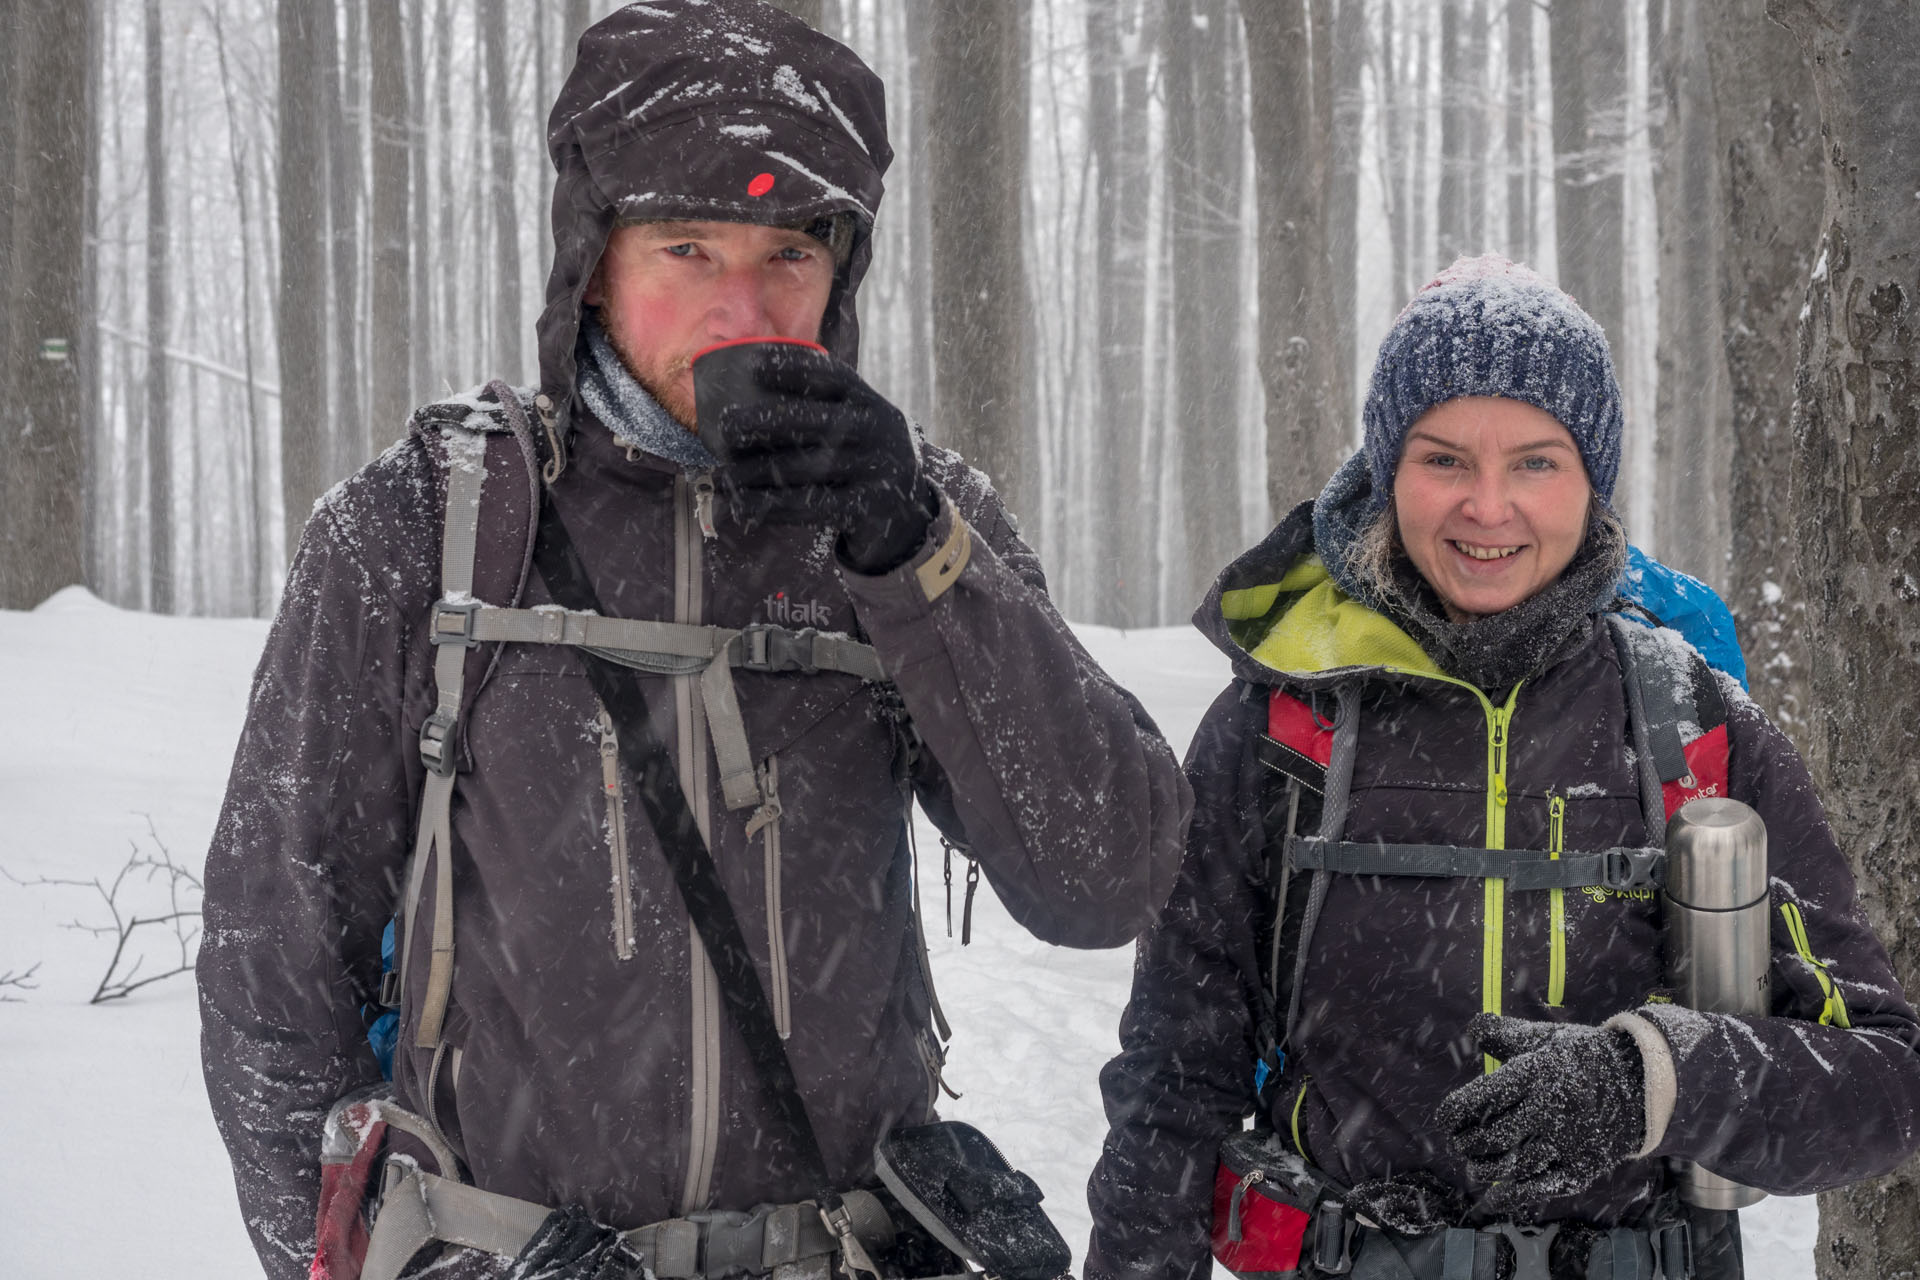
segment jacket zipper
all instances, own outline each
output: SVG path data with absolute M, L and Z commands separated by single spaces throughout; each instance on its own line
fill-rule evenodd
M 1559 1007 L 1564 1003 L 1566 968 L 1565 893 L 1562 888 L 1553 888 L 1550 892 L 1550 952 L 1548 1006 Z M 1549 801 L 1549 853 L 1552 860 L 1559 861 L 1564 851 L 1564 834 L 1566 799 L 1554 794 Z
M 760 773 L 763 802 L 747 823 L 746 833 L 750 840 L 756 833 L 764 837 L 764 865 L 765 899 L 772 1009 L 778 1033 L 782 1040 L 788 1039 L 791 1032 L 790 986 L 781 894 L 781 806 L 778 796 L 778 757 L 769 756 Z
M 606 823 L 611 869 L 611 888 L 613 907 L 614 948 L 617 960 L 631 960 L 635 954 L 634 922 L 624 799 L 619 773 L 618 738 L 609 713 L 602 706 L 598 719 L 603 788 L 606 807 Z
M 692 473 L 695 520 L 704 540 L 712 540 L 718 536 L 714 521 L 715 484 L 711 470 L 703 470 Z
M 720 1053 L 722 1012 L 717 978 L 705 948 L 690 918 L 688 924 L 691 1007 L 689 1078 L 689 1139 L 688 1162 L 682 1196 L 683 1214 L 707 1208 L 719 1137 L 722 1080 Z M 689 477 L 684 473 L 674 478 L 675 620 L 699 625 L 704 619 L 704 551 L 699 509 L 702 484 L 711 495 L 711 474 Z M 679 776 L 693 809 L 697 828 L 711 849 L 711 808 L 707 783 L 705 718 L 700 709 L 698 674 L 674 677 Z
M 1513 686 L 1503 706 L 1496 706 L 1482 690 L 1467 682 L 1437 673 L 1412 671 L 1391 666 L 1384 668 L 1388 673 L 1435 680 L 1460 687 L 1472 693 L 1482 706 L 1487 726 L 1487 794 L 1485 848 L 1505 850 L 1505 817 L 1508 798 L 1507 775 L 1509 727 L 1524 681 Z M 1484 882 L 1482 993 L 1482 1011 L 1499 1016 L 1503 1011 L 1505 879 L 1489 876 Z M 1498 1060 L 1484 1054 L 1484 1070 L 1490 1074 L 1499 1066 Z

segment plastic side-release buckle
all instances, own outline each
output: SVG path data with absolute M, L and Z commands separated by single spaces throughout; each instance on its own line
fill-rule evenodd
M 424 722 L 420 730 L 419 750 L 422 761 L 429 770 L 442 776 L 450 776 L 456 772 L 455 754 L 451 748 L 455 723 L 454 717 L 442 711 L 435 711 Z
M 1603 865 L 1604 887 L 1618 892 L 1663 887 L 1667 860 L 1665 850 L 1656 848 L 1613 848 L 1606 851 Z
M 1683 1221 L 1669 1224 L 1656 1229 L 1653 1235 L 1654 1252 L 1663 1280 L 1691 1280 L 1694 1274 L 1693 1244 L 1690 1224 Z
M 433 645 L 460 644 L 467 648 L 477 647 L 480 642 L 474 638 L 475 620 L 483 605 L 477 598 L 453 601 L 443 599 L 435 602 L 431 617 L 430 640 Z
M 1329 1274 L 1347 1274 L 1352 1268 L 1351 1244 L 1356 1224 L 1348 1221 L 1343 1202 L 1330 1200 L 1321 1203 L 1313 1214 L 1313 1264 L 1319 1271 Z
M 816 649 L 817 629 L 810 627 L 797 632 L 772 624 L 752 624 L 740 631 L 741 657 L 737 665 L 745 670 L 770 673 L 798 671 L 807 674 L 817 674 Z

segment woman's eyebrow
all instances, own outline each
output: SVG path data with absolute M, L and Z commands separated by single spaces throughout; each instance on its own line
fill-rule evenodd
M 1416 429 L 1409 434 L 1407 443 L 1411 445 L 1415 440 L 1421 440 L 1455 452 L 1467 452 L 1465 446 L 1444 439 L 1425 429 Z
M 1547 438 L 1515 446 L 1509 449 L 1508 453 L 1518 453 L 1535 451 L 1543 449 L 1554 448 L 1569 450 L 1574 448 L 1569 441 L 1557 438 Z

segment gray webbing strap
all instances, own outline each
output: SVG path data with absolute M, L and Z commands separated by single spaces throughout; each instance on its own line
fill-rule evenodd
M 1311 837 L 1294 837 L 1289 843 L 1289 860 L 1294 868 L 1350 875 L 1386 875 L 1464 879 L 1503 878 L 1513 890 L 1569 889 L 1602 886 L 1621 891 L 1658 886 L 1665 868 L 1664 849 L 1614 848 L 1599 852 L 1565 854 L 1557 859 L 1544 850 L 1499 850 L 1438 845 L 1340 842 Z
M 1474 1266 L 1477 1234 L 1472 1228 L 1448 1228 L 1445 1235 L 1442 1280 L 1474 1280 Z
M 1665 845 L 1666 816 L 1662 772 L 1654 744 L 1655 736 L 1646 700 L 1648 682 L 1642 678 L 1643 666 L 1636 652 L 1637 643 L 1629 630 L 1638 626 L 1616 615 L 1608 615 L 1616 650 L 1622 667 L 1630 726 L 1640 779 L 1643 814 L 1650 845 Z M 1678 732 L 1676 724 L 1669 726 L 1673 733 L 1671 751 L 1681 751 L 1681 771 L 1673 776 L 1677 779 L 1685 774 L 1684 753 L 1678 745 Z
M 1349 808 L 1352 777 L 1357 755 L 1360 686 L 1356 683 L 1342 684 L 1336 691 L 1337 709 L 1322 808 L 1320 834 L 1323 839 L 1336 842 L 1343 836 Z M 1307 905 L 1296 947 L 1293 979 L 1281 1041 L 1282 1047 L 1289 1045 L 1298 1019 L 1312 937 L 1327 895 L 1331 873 L 1320 869 L 1314 873 Z
M 437 607 L 430 635 L 435 648 L 436 709 L 421 729 L 420 751 L 427 770 L 419 827 L 403 912 L 402 991 L 426 862 L 431 859 L 435 867 L 436 898 L 427 990 L 416 1026 L 415 1047 L 433 1050 L 440 1045 L 451 990 L 454 956 L 450 810 L 457 772 L 457 729 L 464 690 L 465 660 L 475 642 L 464 636 L 447 633 L 441 622 L 444 612 L 470 609 L 485 464 L 486 436 L 448 430 L 448 487 L 441 567 L 442 603 Z
M 373 1226 L 361 1280 L 396 1280 L 413 1256 L 430 1242 L 445 1242 L 510 1258 L 518 1255 L 548 1217 L 548 1207 L 454 1182 L 409 1166 L 388 1186 Z M 752 1213 L 713 1213 L 655 1223 L 623 1233 L 650 1273 L 662 1280 L 691 1280 L 702 1275 L 765 1270 L 806 1259 L 834 1255 L 840 1246 L 811 1201 L 763 1208 Z M 885 1210 L 871 1192 L 849 1191 L 842 1196 L 862 1242 L 883 1245 L 892 1230 Z
M 439 616 L 446 628 L 479 643 L 497 641 L 577 646 L 625 666 L 659 675 L 700 674 L 701 701 L 719 769 L 724 801 L 729 810 L 755 808 L 763 800 L 732 676 L 732 668 L 766 672 L 834 672 L 872 681 L 886 680 L 884 668 L 875 649 L 850 638 L 811 629 L 795 630 L 768 624 L 736 630 L 702 625 L 615 618 L 557 608 L 510 609 L 474 604 L 461 617 L 445 607 Z

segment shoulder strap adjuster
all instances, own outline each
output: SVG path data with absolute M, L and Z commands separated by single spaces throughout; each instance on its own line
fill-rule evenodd
M 483 606 L 479 600 L 471 598 L 456 602 L 442 599 L 435 602 L 430 620 L 429 637 L 432 645 L 460 644 L 468 648 L 477 647 L 480 642 L 475 638 L 475 620 Z
M 733 664 L 744 670 L 767 673 L 801 672 L 807 674 L 817 674 L 819 670 L 816 644 L 819 634 L 815 627 L 794 631 L 772 624 L 754 624 L 743 628 L 737 638 L 739 660 Z
M 419 750 L 422 761 L 430 771 L 443 776 L 452 776 L 456 770 L 455 758 L 451 746 L 456 717 L 443 710 L 437 710 L 424 721 L 420 731 Z
M 1615 847 L 1604 851 L 1602 869 L 1604 888 L 1618 892 L 1664 887 L 1667 858 L 1664 849 Z

